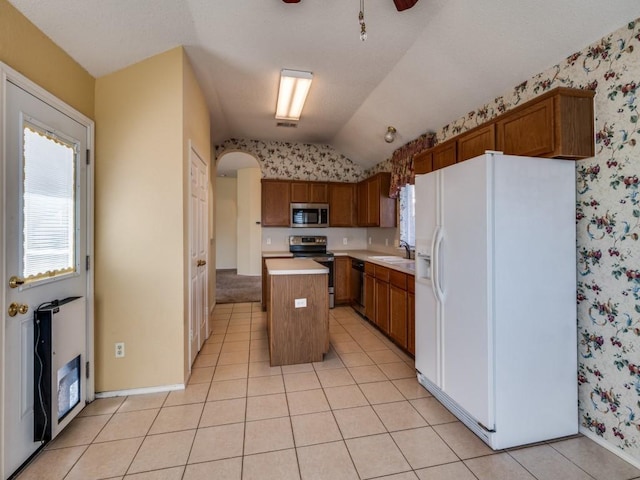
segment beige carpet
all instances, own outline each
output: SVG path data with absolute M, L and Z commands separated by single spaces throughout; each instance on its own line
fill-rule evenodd
M 256 302 L 261 301 L 261 276 L 252 276 L 238 275 L 236 269 L 220 269 L 216 271 L 216 304 L 233 303 Z

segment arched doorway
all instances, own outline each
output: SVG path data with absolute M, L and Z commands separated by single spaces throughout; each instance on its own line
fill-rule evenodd
M 217 303 L 234 303 L 260 300 L 261 252 L 261 240 L 262 234 L 260 222 L 261 214 L 261 173 L 259 161 L 252 155 L 238 150 L 221 154 L 217 162 L 216 187 L 216 264 L 217 271 L 216 294 Z

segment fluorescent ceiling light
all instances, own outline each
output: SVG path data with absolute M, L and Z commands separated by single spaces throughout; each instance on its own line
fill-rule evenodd
M 275 118 L 283 120 L 299 120 L 308 93 L 312 82 L 313 74 L 309 72 L 282 69 L 281 74 L 276 113 Z

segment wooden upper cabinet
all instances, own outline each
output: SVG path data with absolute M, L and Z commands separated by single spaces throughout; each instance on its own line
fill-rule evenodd
M 457 147 L 457 163 L 484 154 L 486 150 L 495 150 L 496 141 L 495 132 L 495 123 L 475 128 L 456 137 Z
M 308 182 L 291 182 L 290 187 L 290 203 L 309 203 L 309 187 Z
M 452 165 L 456 163 L 456 140 L 450 140 L 433 148 L 432 152 L 433 158 L 433 170 L 440 169 Z
M 415 155 L 413 162 L 414 168 L 414 172 L 416 175 L 430 173 L 433 169 L 433 156 L 431 150 L 427 150 Z
M 290 227 L 290 182 L 283 180 L 272 180 L 262 179 L 262 227 Z
M 331 227 L 352 227 L 357 225 L 357 184 L 351 183 L 332 183 L 328 185 L 329 207 L 329 219 Z
M 554 101 L 552 97 L 521 110 L 511 114 L 497 123 L 498 148 L 506 154 L 529 156 L 542 156 L 554 151 Z
M 328 183 L 320 182 L 295 181 L 290 183 L 291 196 L 290 201 L 293 203 L 328 203 Z
M 558 88 L 511 111 L 498 118 L 496 125 L 496 148 L 506 154 L 573 159 L 592 157 L 595 152 L 593 101 L 594 91 Z
M 357 222 L 358 226 L 368 226 L 369 215 L 368 206 L 369 199 L 368 196 L 368 189 L 369 187 L 367 179 L 357 184 Z
M 358 226 L 392 228 L 396 226 L 396 200 L 389 198 L 390 182 L 390 173 L 386 172 L 381 172 L 363 181 L 358 184 Z
M 577 159 L 592 157 L 595 153 L 593 91 L 560 87 L 543 94 L 503 114 L 488 122 L 421 153 L 414 157 L 414 169 L 416 174 L 426 173 L 481 155 L 487 150 L 503 151 L 505 154 L 538 157 Z

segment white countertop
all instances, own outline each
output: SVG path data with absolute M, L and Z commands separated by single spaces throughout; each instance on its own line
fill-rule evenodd
M 351 250 L 339 251 L 333 250 L 334 256 L 346 256 L 379 265 L 411 275 L 415 275 L 415 261 L 413 260 L 409 262 L 395 255 L 387 253 L 368 250 Z M 392 262 L 383 260 L 375 257 L 398 257 L 398 263 L 394 261 Z
M 331 250 L 337 258 L 346 256 L 364 261 L 373 263 L 411 275 L 415 275 L 415 262 L 405 262 L 403 261 L 399 263 L 386 261 L 374 257 L 393 257 L 394 255 L 387 253 L 370 250 Z M 286 251 L 262 251 L 262 257 L 266 259 L 275 258 L 287 259 L 293 257 L 293 253 Z
M 294 257 L 292 253 L 288 251 L 262 251 L 262 257 L 265 258 L 289 258 Z
M 312 260 L 304 258 L 274 258 L 266 260 L 266 265 L 269 275 L 295 275 L 318 274 L 328 274 L 329 269 Z

